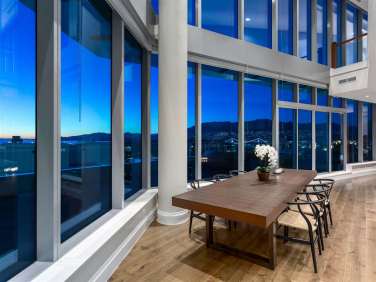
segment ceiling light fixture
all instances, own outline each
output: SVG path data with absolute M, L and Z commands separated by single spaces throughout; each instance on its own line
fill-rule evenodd
M 246 18 L 245 19 L 246 22 L 250 22 L 251 20 L 252 19 L 248 17 Z

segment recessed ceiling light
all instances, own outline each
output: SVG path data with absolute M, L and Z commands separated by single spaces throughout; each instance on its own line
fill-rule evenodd
M 370 98 L 370 96 L 368 95 L 366 95 L 365 98 Z
M 246 23 L 247 22 L 251 21 L 251 18 L 247 17 L 248 18 L 245 18 Z

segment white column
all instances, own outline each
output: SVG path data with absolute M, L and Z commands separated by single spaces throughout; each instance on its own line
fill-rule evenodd
M 187 0 L 159 0 L 159 10 L 160 14 L 159 19 L 159 132 L 158 151 L 159 163 L 158 174 L 159 180 L 158 203 L 158 215 L 157 219 L 159 223 L 169 225 L 179 224 L 185 222 L 188 218 L 188 211 L 171 206 L 172 196 L 185 192 L 187 184 Z

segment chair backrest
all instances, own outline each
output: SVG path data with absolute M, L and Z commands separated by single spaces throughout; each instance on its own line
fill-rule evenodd
M 201 188 L 204 185 L 202 184 L 207 184 L 209 181 L 209 183 L 213 183 L 217 182 L 213 180 L 201 179 L 197 179 L 192 181 L 191 180 L 190 185 L 193 190 L 197 190 Z
M 317 192 L 324 191 L 327 198 L 329 200 L 331 192 L 334 186 L 335 181 L 332 179 L 314 179 L 311 183 L 311 184 L 306 185 L 306 190 L 308 190 L 309 189 Z
M 299 212 L 306 222 L 310 230 L 312 230 L 312 226 L 311 221 L 310 221 L 305 213 L 302 208 L 304 206 L 309 206 L 315 219 L 315 223 L 318 224 L 319 219 L 320 215 L 320 210 L 324 207 L 325 203 L 325 197 L 322 193 L 318 192 L 309 192 L 305 193 L 298 193 L 299 195 L 303 194 L 307 196 L 307 200 L 304 200 L 299 197 L 296 197 L 293 202 L 289 202 L 288 205 L 290 207 L 296 205 Z M 311 200 L 310 195 L 314 195 L 312 194 L 316 195 L 317 199 L 313 200 Z

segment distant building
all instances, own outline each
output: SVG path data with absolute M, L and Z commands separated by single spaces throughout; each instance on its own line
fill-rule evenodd
M 22 140 L 21 136 L 12 136 L 12 138 L 11 143 L 14 144 L 22 144 L 23 142 L 23 138 Z

